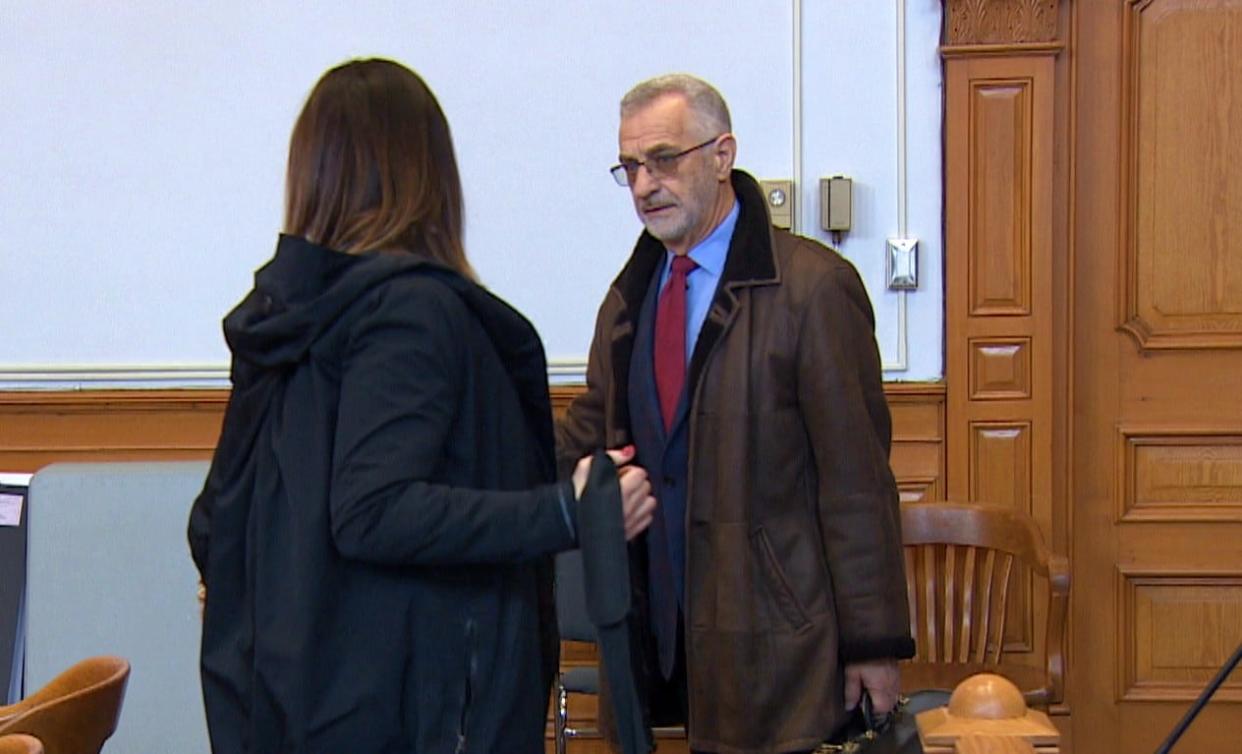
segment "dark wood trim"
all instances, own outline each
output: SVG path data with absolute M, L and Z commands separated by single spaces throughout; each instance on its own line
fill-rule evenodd
M 1013 43 L 966 45 L 942 45 L 939 50 L 942 57 L 947 58 L 955 58 L 975 56 L 981 57 L 1019 55 L 1057 55 L 1064 50 L 1064 45 L 1059 42 L 1045 42 L 1043 43 Z

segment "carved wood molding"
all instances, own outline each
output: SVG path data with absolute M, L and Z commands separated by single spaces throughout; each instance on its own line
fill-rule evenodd
M 982 45 L 1010 45 L 1053 42 L 1057 39 L 1058 0 L 945 0 L 945 21 L 944 42 L 945 46 Z

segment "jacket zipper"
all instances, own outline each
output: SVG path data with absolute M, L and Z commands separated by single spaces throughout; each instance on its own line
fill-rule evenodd
M 467 652 L 463 701 L 459 723 L 455 754 L 465 754 L 467 750 L 467 735 L 469 720 L 469 714 L 472 700 L 473 684 L 477 663 L 476 640 L 475 641 L 476 625 L 474 618 L 468 618 L 465 625 L 465 633 Z

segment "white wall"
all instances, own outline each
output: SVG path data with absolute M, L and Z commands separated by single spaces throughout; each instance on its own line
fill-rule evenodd
M 819 176 L 845 172 L 856 179 L 855 229 L 840 246 L 863 273 L 877 310 L 880 347 L 893 379 L 937 379 L 942 374 L 941 335 L 939 0 L 906 0 L 907 233 L 923 243 L 921 289 L 902 301 L 883 286 L 883 238 L 900 234 L 898 35 L 901 0 L 775 0 L 695 3 L 425 0 L 417 3 L 377 0 L 311 5 L 303 2 L 22 2 L 0 0 L 0 334 L 0 388 L 223 384 L 227 357 L 218 321 L 249 287 L 251 272 L 270 255 L 280 223 L 283 167 L 289 130 L 308 90 L 325 69 L 351 56 L 395 57 L 419 71 L 437 93 L 453 127 L 466 190 L 468 249 L 485 283 L 529 315 L 544 337 L 556 380 L 580 380 L 596 307 L 640 230 L 625 193 L 605 172 L 616 159 L 617 99 L 636 80 L 671 70 L 691 71 L 714 82 L 729 100 L 740 145 L 739 165 L 762 178 L 802 177 L 799 227 L 819 238 L 815 188 Z
M 819 229 L 818 178 L 839 174 L 854 178 L 854 226 L 837 247 L 861 272 L 876 310 L 878 337 L 887 380 L 938 380 L 943 374 L 942 196 L 942 91 L 939 52 L 941 0 L 856 0 L 818 2 L 806 0 L 802 13 L 802 177 L 800 197 L 803 232 L 829 242 L 829 234 Z M 884 260 L 887 238 L 910 237 L 919 239 L 919 289 L 908 294 L 887 290 Z M 904 61 L 899 54 L 898 36 L 904 36 Z M 904 87 L 899 87 L 899 67 L 904 64 Z

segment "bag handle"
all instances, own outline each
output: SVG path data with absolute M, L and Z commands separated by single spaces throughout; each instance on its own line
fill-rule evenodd
M 814 754 L 864 754 L 866 750 L 879 736 L 888 730 L 901 715 L 909 700 L 904 696 L 899 695 L 896 705 L 890 712 L 879 716 L 875 715 L 872 700 L 868 692 L 863 688 L 859 709 L 865 728 L 864 732 L 841 744 L 823 743 L 814 750 Z

